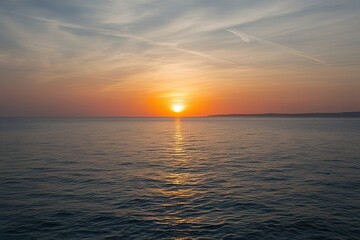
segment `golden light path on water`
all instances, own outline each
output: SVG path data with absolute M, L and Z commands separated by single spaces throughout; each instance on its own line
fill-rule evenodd
M 176 118 L 175 121 L 173 140 L 172 156 L 171 161 L 168 162 L 168 166 L 171 171 L 169 171 L 168 175 L 164 176 L 164 180 L 172 187 L 160 191 L 171 201 L 162 205 L 165 207 L 175 207 L 175 209 L 182 209 L 172 212 L 163 219 L 168 224 L 192 224 L 200 223 L 204 220 L 199 216 L 191 216 L 185 213 L 193 207 L 192 204 L 193 200 L 199 192 L 194 189 L 198 186 L 202 177 L 190 172 L 193 166 L 192 162 L 193 158 L 186 150 L 187 145 L 185 135 L 183 134 L 181 118 Z
M 123 239 L 250 239 L 259 240 L 266 239 L 356 239 L 358 232 L 353 223 L 359 222 L 354 210 L 359 204 L 355 195 L 358 178 L 358 148 L 360 141 L 360 123 L 358 119 L 336 119 L 190 118 L 178 118 L 50 119 L 1 119 L 0 127 L 7 137 L 1 139 L 0 150 L 3 161 L 0 170 L 0 187 L 4 200 L 1 225 L 9 234 L 0 239 L 16 239 L 34 236 L 34 239 L 63 239 L 67 236 L 94 239 L 104 238 Z

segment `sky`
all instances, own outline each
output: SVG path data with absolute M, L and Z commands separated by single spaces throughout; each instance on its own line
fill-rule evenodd
M 360 0 L 146 0 L 64 0 L 60 1 L 38 0 L 1 0 L 0 5 L 0 116 L 172 116 L 171 105 L 180 104 L 185 106 L 184 116 L 200 116 L 212 114 L 243 113 L 268 113 L 335 112 L 360 111 Z

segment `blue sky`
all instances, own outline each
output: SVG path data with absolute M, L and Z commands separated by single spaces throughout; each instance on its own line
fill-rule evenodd
M 151 111 L 144 111 L 146 99 L 141 96 L 156 96 L 167 101 L 183 101 L 189 104 L 197 99 L 210 99 L 218 107 L 208 113 L 219 112 L 222 105 L 225 112 L 250 112 L 251 108 L 238 103 L 265 95 L 264 100 L 254 100 L 252 105 L 254 112 L 273 111 L 334 111 L 360 109 L 360 0 L 308 0 L 302 1 L 278 0 L 206 0 L 191 1 L 187 0 L 153 1 L 149 0 L 95 1 L 2 0 L 0 6 L 0 115 L 89 114 L 111 115 L 112 108 L 103 112 L 90 109 L 83 104 L 90 96 L 98 108 L 111 101 L 104 96 L 123 96 L 114 99 L 121 109 L 113 114 L 136 115 L 151 114 Z M 293 96 L 295 100 L 286 105 L 282 101 Z M 267 98 L 276 100 L 269 107 Z M 140 101 L 132 106 L 122 104 Z M 246 99 L 239 99 L 238 95 L 247 95 Z M 307 95 L 315 105 L 310 106 Z

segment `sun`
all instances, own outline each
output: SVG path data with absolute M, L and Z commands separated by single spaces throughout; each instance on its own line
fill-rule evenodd
M 184 112 L 185 106 L 182 104 L 175 104 L 173 105 L 172 106 L 172 111 L 178 113 L 182 112 L 183 110 Z

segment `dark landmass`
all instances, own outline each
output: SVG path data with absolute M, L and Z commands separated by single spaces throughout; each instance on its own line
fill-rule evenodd
M 360 118 L 360 111 L 358 112 L 349 112 L 329 113 L 307 113 L 291 114 L 273 113 L 253 114 L 232 114 L 214 115 L 210 115 L 207 117 L 289 117 L 318 118 L 332 118 L 336 117 L 347 118 Z

